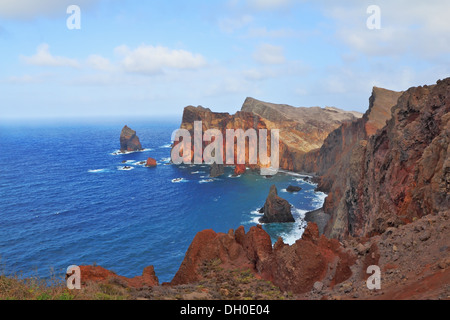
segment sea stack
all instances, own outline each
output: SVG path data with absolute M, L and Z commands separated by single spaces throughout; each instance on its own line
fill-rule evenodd
M 276 185 L 272 185 L 267 199 L 265 204 L 260 212 L 265 214 L 259 221 L 262 223 L 290 223 L 295 222 L 291 212 L 291 206 L 287 200 L 283 199 L 278 196 Z
M 122 130 L 120 137 L 120 148 L 121 152 L 127 152 L 140 151 L 143 149 L 139 139 L 137 135 L 136 136 L 136 131 L 133 130 L 126 125 L 125 126 Z
M 211 166 L 210 171 L 210 176 L 211 178 L 215 178 L 220 176 L 224 174 L 224 165 L 222 164 L 218 164 L 214 162 Z

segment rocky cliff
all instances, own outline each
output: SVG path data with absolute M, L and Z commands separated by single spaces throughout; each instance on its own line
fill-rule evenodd
M 190 131 L 193 140 L 194 134 L 194 121 L 202 121 L 204 132 L 209 129 L 219 129 L 225 138 L 226 129 L 241 129 L 245 131 L 249 129 L 266 129 L 270 130 L 275 129 L 280 129 L 280 168 L 294 171 L 301 167 L 300 161 L 304 161 L 303 155 L 310 151 L 321 147 L 324 140 L 330 132 L 338 127 L 343 123 L 353 121 L 362 115 L 355 112 L 347 112 L 334 108 L 297 108 L 286 105 L 280 105 L 267 103 L 251 98 L 247 98 L 243 105 L 242 110 L 233 115 L 226 113 L 216 113 L 207 108 L 190 106 L 185 108 L 182 121 L 181 128 Z M 246 163 L 248 167 L 248 157 L 250 150 L 247 144 L 246 149 Z M 270 132 L 268 138 L 268 151 L 270 155 Z M 203 149 L 210 143 L 203 142 Z M 194 144 L 192 139 L 192 152 L 194 149 Z M 226 153 L 224 147 L 224 161 Z
M 318 188 L 330 194 L 325 202 L 324 209 L 331 217 L 325 231 L 327 236 L 337 238 L 349 236 L 368 236 L 383 233 L 387 228 L 410 222 L 427 214 L 434 214 L 449 207 L 449 162 L 447 153 L 449 136 L 450 78 L 431 86 L 412 88 L 402 94 L 374 87 L 369 109 L 362 119 L 352 123 L 344 124 L 328 136 L 320 150 L 314 152 L 316 159 L 313 170 L 320 176 Z

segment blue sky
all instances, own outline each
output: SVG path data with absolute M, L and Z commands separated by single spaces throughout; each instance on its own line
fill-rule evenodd
M 330 106 L 365 112 L 373 85 L 400 91 L 416 85 L 431 84 L 450 75 L 450 1 L 426 1 L 302 0 L 145 1 L 131 0 L 1 0 L 0 8 L 0 120 L 55 118 L 157 117 L 165 115 L 180 115 L 186 105 L 202 105 L 217 111 L 235 113 L 248 96 L 270 102 L 302 106 Z M 81 10 L 81 30 L 69 30 L 66 25 L 68 5 L 77 4 Z M 374 4 L 381 8 L 381 30 L 367 29 L 368 6 Z

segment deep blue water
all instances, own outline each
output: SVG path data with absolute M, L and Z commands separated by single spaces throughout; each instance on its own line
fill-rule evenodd
M 304 182 L 299 176 L 281 173 L 270 180 L 252 173 L 236 178 L 231 178 L 232 168 L 222 177 L 208 183 L 208 167 L 196 166 L 174 166 L 169 163 L 171 134 L 180 123 L 128 123 L 137 133 L 146 151 L 124 155 L 113 155 L 119 147 L 120 132 L 124 124 L 82 125 L 56 125 L 0 126 L 0 264 L 4 273 L 49 277 L 52 268 L 57 275 L 62 274 L 69 265 L 97 264 L 128 277 L 139 275 L 146 266 L 153 265 L 161 282 L 170 281 L 178 269 L 189 245 L 197 232 L 206 229 L 224 232 L 244 225 L 247 231 L 261 217 L 255 211 L 263 206 L 271 185 L 276 184 L 280 195 L 293 204 L 296 224 L 264 225 L 274 241 L 281 235 L 290 244 L 302 235 L 302 214 L 321 205 L 324 195 L 314 193 L 315 186 Z M 149 157 L 157 158 L 158 168 L 146 168 L 135 163 Z M 290 194 L 283 191 L 289 184 L 299 185 L 304 189 L 297 194 Z M 133 170 L 120 170 L 125 166 L 131 166 Z M 177 178 L 184 178 L 183 182 L 171 182 Z

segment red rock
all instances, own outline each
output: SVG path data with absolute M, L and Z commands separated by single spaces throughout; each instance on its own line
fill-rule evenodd
M 356 258 L 344 250 L 336 240 L 330 240 L 323 237 L 319 239 L 317 226 L 311 223 L 306 230 L 305 239 L 301 239 L 291 246 L 285 244 L 279 239 L 273 249 L 270 237 L 260 226 L 252 227 L 247 234 L 241 225 L 235 232 L 231 230 L 228 234 L 216 233 L 211 230 L 205 230 L 197 234 L 187 252 L 183 263 L 172 281 L 170 285 L 178 285 L 192 283 L 202 280 L 201 266 L 210 261 L 220 259 L 220 267 L 226 270 L 249 269 L 258 277 L 272 282 L 283 290 L 298 293 L 303 293 L 311 290 L 315 282 L 320 281 L 331 276 L 335 284 L 344 281 L 352 275 L 350 268 L 354 263 Z
M 246 173 L 246 167 L 245 165 L 241 165 L 239 164 L 235 166 L 234 175 L 234 176 L 238 176 Z
M 82 284 L 86 284 L 90 282 L 99 283 L 108 283 L 112 281 L 118 281 L 126 287 L 137 288 L 150 287 L 159 286 L 159 281 L 155 273 L 153 266 L 150 266 L 145 268 L 142 276 L 138 276 L 133 278 L 128 278 L 120 276 L 115 273 L 100 266 L 80 266 Z
M 157 166 L 157 162 L 156 160 L 152 158 L 148 158 L 146 163 L 146 167 L 155 167 Z

